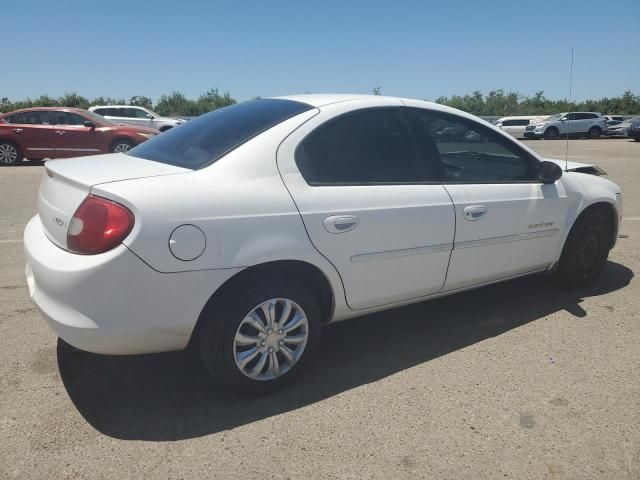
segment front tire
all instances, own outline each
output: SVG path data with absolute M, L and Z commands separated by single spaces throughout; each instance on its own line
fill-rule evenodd
M 547 140 L 552 140 L 558 138 L 559 134 L 559 130 L 555 127 L 549 127 L 544 133 L 544 138 Z
M 2 141 L 0 144 L 0 166 L 7 166 L 14 165 L 21 162 L 23 158 L 22 152 L 19 146 L 11 142 L 6 141 Z
M 592 283 L 602 270 L 607 259 L 611 243 L 611 226 L 605 215 L 601 212 L 595 212 L 590 215 L 582 215 L 575 223 L 566 241 L 559 263 L 556 275 L 564 284 L 570 287 L 582 287 Z
M 134 147 L 134 143 L 129 140 L 124 139 L 120 139 L 113 142 L 110 149 L 110 153 L 125 153 Z
M 291 381 L 313 356 L 319 343 L 322 329 L 321 310 L 317 299 L 304 286 L 289 282 L 268 279 L 263 282 L 254 282 L 235 289 L 235 293 L 221 298 L 221 304 L 209 307 L 201 320 L 205 322 L 198 333 L 198 347 L 201 359 L 213 379 L 221 382 L 235 390 L 253 394 L 263 394 L 282 387 Z

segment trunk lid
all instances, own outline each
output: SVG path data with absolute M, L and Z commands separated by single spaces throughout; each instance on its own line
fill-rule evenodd
M 155 176 L 189 172 L 189 169 L 138 158 L 119 153 L 112 154 L 47 161 L 45 165 L 46 172 L 41 183 L 38 195 L 38 213 L 46 234 L 51 241 L 62 248 L 67 248 L 67 232 L 70 220 L 79 206 L 90 192 L 92 187 L 99 184 Z

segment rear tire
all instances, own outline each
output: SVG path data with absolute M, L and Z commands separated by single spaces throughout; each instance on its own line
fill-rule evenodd
M 602 131 L 599 127 L 592 127 L 591 129 L 590 127 L 588 134 L 589 134 L 589 138 L 594 139 L 601 137 Z
M 544 138 L 547 140 L 552 140 L 558 138 L 559 134 L 559 130 L 555 127 L 549 127 L 544 133 Z
M 111 144 L 110 151 L 112 153 L 125 153 L 129 150 L 134 147 L 134 143 L 132 141 L 124 139 L 118 139 Z
M 264 281 L 251 281 L 235 289 L 232 294 L 220 299 L 220 304 L 212 305 L 205 310 L 201 319 L 204 323 L 198 332 L 197 346 L 202 362 L 214 380 L 220 382 L 237 391 L 253 394 L 264 394 L 280 388 L 292 381 L 301 369 L 306 366 L 316 351 L 320 340 L 322 327 L 321 310 L 315 295 L 301 284 L 280 279 L 264 279 Z M 307 319 L 296 328 L 291 328 L 299 314 Z M 275 320 L 270 324 L 271 306 Z M 291 310 L 287 310 L 286 301 L 290 302 Z M 246 364 L 241 365 L 248 357 L 252 357 Z M 259 321 L 258 329 L 252 319 Z M 306 335 L 304 344 L 299 340 Z
M 20 163 L 23 159 L 23 155 L 20 147 L 12 142 L 6 141 L 0 141 L 0 166 L 7 166 L 14 165 Z
M 582 287 L 592 283 L 602 270 L 607 259 L 611 242 L 611 226 L 606 216 L 602 212 L 598 211 L 591 214 L 582 215 L 575 223 L 566 241 L 559 263 L 556 275 L 564 284 L 570 287 Z

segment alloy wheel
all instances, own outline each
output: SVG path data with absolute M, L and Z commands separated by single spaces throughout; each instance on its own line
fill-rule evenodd
M 128 151 L 132 148 L 131 145 L 130 145 L 126 143 L 120 143 L 122 144 L 117 144 L 114 149 L 114 153 L 125 153 Z
M 309 334 L 309 326 L 306 314 L 298 304 L 289 299 L 283 298 L 273 298 L 261 303 L 252 309 L 242 320 L 236 331 L 233 349 L 236 365 L 244 375 L 254 380 L 262 381 L 273 380 L 287 373 L 300 359 L 308 342 Z
M 18 153 L 17 148 L 10 144 L 0 144 L 0 162 L 6 164 L 12 164 L 17 161 Z

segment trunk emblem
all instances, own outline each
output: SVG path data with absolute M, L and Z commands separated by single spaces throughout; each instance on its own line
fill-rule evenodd
M 57 225 L 61 227 L 65 227 L 66 226 L 66 222 L 63 220 L 57 217 L 54 217 L 54 220 Z

